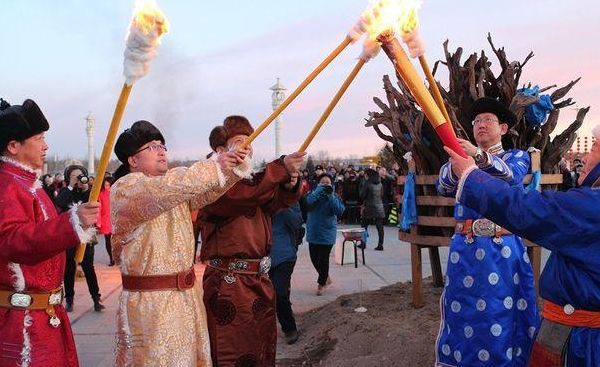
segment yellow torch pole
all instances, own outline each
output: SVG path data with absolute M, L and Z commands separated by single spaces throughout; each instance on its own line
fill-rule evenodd
M 433 93 L 433 97 L 445 118 L 447 122 L 451 121 L 444 102 L 436 81 L 435 80 L 432 73 L 427 60 L 424 55 L 419 56 L 419 61 L 423 71 L 431 87 Z
M 120 124 L 132 87 L 132 85 L 124 84 L 121 91 L 113 116 L 106 140 L 105 141 L 101 157 L 96 174 L 95 180 L 90 193 L 89 202 L 97 202 L 107 168 Z M 80 263 L 83 259 L 85 253 L 86 245 L 87 244 L 83 243 L 77 247 L 75 257 L 76 263 Z
M 244 148 L 251 144 L 261 132 L 265 130 L 275 118 L 281 114 L 313 80 L 349 45 L 352 41 L 351 37 L 346 37 L 302 82 L 282 103 L 277 109 L 273 111 L 269 117 L 260 125 L 256 128 L 252 134 L 241 144 L 240 148 Z
M 393 63 L 397 73 L 402 79 L 419 105 L 421 106 L 423 112 L 441 140 L 444 144 L 462 156 L 468 157 L 458 142 L 454 133 L 452 127 L 443 114 L 428 90 L 426 89 L 422 80 L 417 73 L 400 44 L 392 32 L 384 32 L 378 36 L 377 40 L 382 44 L 382 48 Z
M 361 57 L 357 63 L 342 85 L 312 129 L 308 136 L 297 151 L 304 153 L 329 116 L 352 82 L 365 64 L 365 62 Z

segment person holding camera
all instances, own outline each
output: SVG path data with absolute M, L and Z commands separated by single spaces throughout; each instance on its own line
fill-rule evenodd
M 324 288 L 331 283 L 329 276 L 329 256 L 336 239 L 337 225 L 338 218 L 343 214 L 345 208 L 341 200 L 338 195 L 334 193 L 331 176 L 322 173 L 318 178 L 318 185 L 306 198 L 306 206 L 308 211 L 307 228 L 307 233 L 306 237 L 309 244 L 309 249 L 311 261 L 318 274 L 317 284 L 318 282 L 317 295 L 322 295 Z
M 56 197 L 55 204 L 61 212 L 67 211 L 75 204 L 88 202 L 90 193 L 89 178 L 87 170 L 83 166 L 77 165 L 70 165 L 65 170 L 64 176 L 69 185 L 61 190 Z M 100 302 L 101 297 L 94 267 L 94 246 L 86 246 L 84 257 L 81 266 L 85 276 L 88 288 L 94 304 L 94 311 L 99 312 L 106 308 Z M 66 266 L 64 276 L 65 298 L 66 304 L 65 308 L 67 312 L 73 311 L 74 285 L 76 269 L 75 255 L 76 249 L 71 248 L 66 251 Z M 88 244 L 96 244 L 95 238 Z

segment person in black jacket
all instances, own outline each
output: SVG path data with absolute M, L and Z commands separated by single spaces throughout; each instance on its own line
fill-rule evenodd
M 347 224 L 355 224 L 359 222 L 360 214 L 360 193 L 359 188 L 360 182 L 358 178 L 357 173 L 353 170 L 348 171 L 348 179 L 343 182 L 343 186 L 342 195 L 346 208 Z
M 88 175 L 87 171 L 84 167 L 77 165 L 72 165 L 65 168 L 64 178 L 68 182 L 68 186 L 61 189 L 55 200 L 55 204 L 59 211 L 62 212 L 69 210 L 73 205 L 88 202 L 90 193 L 90 188 L 88 184 Z M 105 307 L 100 302 L 101 297 L 94 267 L 94 246 L 90 243 L 86 248 L 83 260 L 81 266 L 84 273 L 89 291 L 94 303 L 94 310 L 98 312 L 102 311 Z M 76 248 L 71 248 L 66 251 L 66 265 L 64 277 L 65 300 L 66 304 L 65 308 L 67 312 L 73 311 L 74 287 L 75 275 L 76 271 L 75 254 Z
M 383 227 L 385 215 L 384 207 L 382 199 L 383 197 L 383 189 L 379 174 L 376 170 L 368 169 L 365 173 L 367 177 L 364 185 L 361 190 L 361 198 L 363 201 L 361 221 L 362 226 L 366 231 L 371 223 L 376 225 L 378 236 L 378 244 L 375 250 L 379 251 L 383 251 L 384 233 L 384 229 Z M 359 247 L 364 248 L 366 247 L 366 243 L 363 241 Z

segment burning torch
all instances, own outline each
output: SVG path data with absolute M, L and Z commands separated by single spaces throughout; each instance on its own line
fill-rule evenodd
M 166 18 L 154 0 L 137 0 L 134 15 L 129 27 L 124 54 L 124 71 L 125 81 L 115 108 L 96 174 L 96 178 L 91 190 L 89 202 L 96 202 L 98 198 L 121 121 L 133 84 L 148 73 L 150 65 L 150 61 L 156 57 L 161 38 L 168 30 L 169 24 Z M 84 243 L 77 248 L 75 259 L 78 264 L 83 260 L 86 244 Z
M 396 33 L 403 34 L 414 56 L 423 56 L 423 50 L 422 44 L 414 31 L 417 25 L 416 11 L 420 4 L 420 0 L 381 0 L 371 8 L 377 22 L 372 22 L 367 31 L 370 37 L 377 40 L 394 65 L 397 73 L 402 79 L 445 146 L 447 146 L 465 158 L 466 154 L 459 144 L 448 117 L 442 111 L 443 101 L 438 105 L 421 80 L 402 47 L 395 36 Z M 430 81 L 432 88 L 437 88 L 437 83 Z M 422 57 L 421 64 L 426 60 Z

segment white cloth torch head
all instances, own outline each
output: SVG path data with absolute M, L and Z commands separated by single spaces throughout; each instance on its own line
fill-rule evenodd
M 148 73 L 151 61 L 156 57 L 158 48 L 162 35 L 168 31 L 169 24 L 165 16 L 153 0 L 141 0 L 136 3 L 136 11 L 130 25 L 126 41 L 126 47 L 124 53 L 124 75 L 126 79 L 126 84 L 131 85 Z

